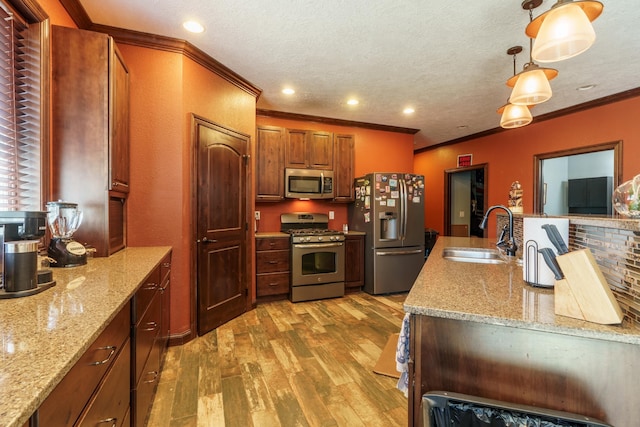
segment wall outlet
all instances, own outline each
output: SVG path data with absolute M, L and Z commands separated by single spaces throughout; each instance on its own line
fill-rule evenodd
M 255 211 L 254 216 L 255 216 L 255 220 L 260 220 L 261 216 L 261 215 L 260 211 Z
M 459 211 L 459 216 L 460 218 L 464 218 L 465 216 L 465 211 L 461 210 L 463 211 Z
M 334 219 L 335 215 L 334 216 L 334 211 L 329 211 L 329 219 L 332 220 Z

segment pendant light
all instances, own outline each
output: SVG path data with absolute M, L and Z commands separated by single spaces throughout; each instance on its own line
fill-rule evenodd
M 508 102 L 518 105 L 535 105 L 546 101 L 552 97 L 552 91 L 549 81 L 558 76 L 558 71 L 554 69 L 540 67 L 534 63 L 531 54 L 533 40 L 530 37 L 530 59 L 529 63 L 525 64 L 522 71 L 511 78 L 507 81 L 507 86 L 514 87 Z M 542 0 L 526 0 L 522 6 L 529 10 L 530 18 L 532 22 L 532 9 L 540 5 Z
M 507 129 L 522 127 L 528 125 L 532 120 L 532 115 L 528 106 L 524 105 L 517 105 L 508 103 L 497 110 L 497 112 L 502 114 L 500 122 L 500 127 Z
M 591 22 L 595 20 L 603 11 L 603 5 L 600 1 L 588 0 L 559 0 L 549 10 L 530 22 L 525 31 L 528 37 L 536 39 L 532 49 L 532 58 L 542 63 L 555 62 L 573 57 L 587 50 L 594 43 L 596 36 Z M 524 0 L 522 8 L 530 8 L 524 5 L 531 0 Z
M 502 128 L 509 129 L 516 128 L 528 125 L 532 120 L 532 116 L 528 106 L 516 105 L 506 102 L 508 103 L 497 109 L 497 113 L 501 115 L 500 125 Z M 507 54 L 513 56 L 513 71 L 515 77 L 516 63 L 516 55 L 522 51 L 522 46 L 515 46 L 507 49 Z

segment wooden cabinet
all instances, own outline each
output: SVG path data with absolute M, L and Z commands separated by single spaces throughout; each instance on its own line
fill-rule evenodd
M 150 274 L 143 285 L 138 289 L 133 298 L 131 324 L 131 334 L 133 338 L 132 359 L 131 371 L 133 376 L 131 384 L 132 390 L 132 427 L 141 427 L 145 425 L 148 413 L 150 409 L 158 382 L 161 366 L 168 342 L 169 324 L 170 270 L 171 263 L 169 254 Z
M 256 237 L 256 271 L 257 297 L 266 300 L 284 299 L 288 296 L 290 289 L 290 240 L 288 236 L 281 237 Z
M 345 293 L 350 293 L 359 291 L 364 284 L 364 255 L 365 235 L 356 234 L 346 234 L 345 245 Z
M 75 202 L 84 213 L 83 221 L 73 238 L 96 248 L 95 256 L 107 256 L 126 246 L 126 197 L 129 190 L 129 77 L 127 68 L 112 38 L 105 34 L 52 25 L 51 41 L 52 45 L 52 157 L 51 199 Z
M 38 410 L 39 425 L 46 426 L 96 425 L 96 420 L 113 419 L 112 426 L 122 426 L 130 403 L 130 357 L 129 344 L 130 322 L 130 304 L 128 303 L 116 316 L 46 399 Z
M 329 170 L 333 170 L 333 134 L 329 132 L 306 130 L 287 129 L 285 137 L 285 153 L 286 167 L 291 168 L 308 168 Z
M 285 157 L 285 150 L 283 138 L 284 131 L 282 128 L 270 126 L 258 126 L 256 134 L 256 201 L 281 201 L 284 197 L 284 179 Z
M 336 134 L 334 137 L 334 186 L 334 201 L 339 202 L 350 202 L 354 201 L 354 192 L 353 188 L 354 176 L 355 152 L 355 144 L 353 135 Z

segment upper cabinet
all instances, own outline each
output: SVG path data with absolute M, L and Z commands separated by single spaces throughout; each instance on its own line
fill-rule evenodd
M 74 235 L 74 240 L 96 247 L 96 256 L 107 256 L 126 246 L 126 200 L 129 189 L 129 73 L 112 38 L 106 34 L 56 26 L 52 26 L 52 163 L 51 198 L 77 203 L 84 214 L 82 223 Z
M 258 126 L 256 133 L 256 201 L 281 201 L 284 197 L 284 176 L 285 154 L 283 138 L 284 129 L 271 126 Z
M 284 168 L 291 168 L 333 170 L 335 192 L 333 202 L 353 202 L 354 159 L 355 147 L 353 135 L 338 134 L 322 131 L 287 129 L 273 126 L 259 125 L 256 130 L 256 201 L 261 202 L 270 201 L 275 202 L 284 200 L 285 175 Z
M 329 132 L 291 129 L 287 129 L 285 139 L 285 149 L 286 167 L 291 168 L 308 168 L 329 170 L 333 170 L 333 135 Z
M 335 165 L 334 170 L 334 201 L 339 202 L 349 202 L 354 201 L 354 193 L 353 189 L 354 175 L 354 167 L 355 147 L 353 135 L 348 135 L 336 134 L 334 137 L 334 161 Z

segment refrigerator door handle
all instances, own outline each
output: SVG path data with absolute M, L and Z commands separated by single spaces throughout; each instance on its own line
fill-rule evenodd
M 382 256 L 405 255 L 421 254 L 423 252 L 420 248 L 415 250 L 387 251 L 377 251 L 375 255 Z
M 401 239 L 404 240 L 406 236 L 408 218 L 407 217 L 407 202 L 406 183 L 404 179 L 400 179 L 400 186 L 401 192 L 400 196 L 401 200 L 400 199 L 401 217 Z

